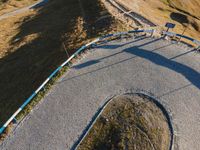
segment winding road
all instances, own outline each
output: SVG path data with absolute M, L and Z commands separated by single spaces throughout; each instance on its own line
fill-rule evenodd
M 174 149 L 187 150 L 199 150 L 200 145 L 199 141 L 200 137 L 200 75 L 200 55 L 185 45 L 175 43 L 158 38 L 152 38 L 143 36 L 126 39 L 117 40 L 99 45 L 95 48 L 88 50 L 86 54 L 76 63 L 72 67 L 60 80 L 56 82 L 54 86 L 37 107 L 21 122 L 18 125 L 5 141 L 0 146 L 0 150 L 10 150 L 14 149 L 27 150 L 44 149 L 53 150 L 57 149 L 62 150 L 67 149 L 71 149 L 94 115 L 97 111 L 106 101 L 110 97 L 128 92 L 137 92 L 142 91 L 155 96 L 165 107 L 168 111 L 171 117 L 175 135 Z

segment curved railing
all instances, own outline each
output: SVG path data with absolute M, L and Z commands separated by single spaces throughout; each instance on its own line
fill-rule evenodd
M 96 39 L 89 43 L 83 46 L 79 49 L 69 58 L 62 64 L 53 72 L 52 73 L 41 85 L 38 89 L 33 92 L 32 94 L 21 106 L 9 119 L 0 129 L 0 134 L 2 134 L 8 125 L 14 120 L 15 120 L 16 116 L 33 100 L 33 98 L 37 96 L 37 95 L 45 86 L 62 68 L 70 63 L 73 58 L 74 58 L 81 52 L 87 48 L 97 43 L 102 41 L 106 41 L 107 38 L 112 37 L 124 35 L 134 33 L 142 33 L 142 32 L 146 33 L 150 33 L 151 35 L 152 36 L 155 30 L 156 29 L 151 29 L 149 30 L 133 30 L 126 32 L 122 32 L 111 34 L 106 35 Z M 163 30 L 162 34 L 169 36 L 173 36 L 185 38 L 185 39 L 189 40 L 198 45 L 198 48 L 200 45 L 200 41 L 198 41 L 189 37 L 174 33 L 170 32 L 164 32 Z
M 162 34 L 165 35 L 172 37 L 176 37 L 185 39 L 190 41 L 199 46 L 200 46 L 200 41 L 197 40 L 187 36 L 175 33 L 176 32 L 170 32 L 162 31 Z
M 142 91 L 129 92 L 121 94 L 124 95 L 130 94 L 137 95 L 138 95 L 146 97 L 158 107 L 163 113 L 166 118 L 169 127 L 171 139 L 170 142 L 169 150 L 172 150 L 172 148 L 174 140 L 174 131 L 172 123 L 171 118 L 168 112 L 165 108 L 159 101 L 158 99 L 150 95 L 148 92 L 144 91 L 140 90 Z M 106 100 L 106 101 L 97 112 L 90 122 L 88 126 L 87 126 L 85 130 L 79 138 L 74 144 L 71 149 L 73 150 L 77 150 L 78 149 L 80 145 L 84 140 L 87 136 L 97 121 L 97 120 L 102 114 L 105 110 L 108 105 L 118 96 L 116 95 L 114 95 Z

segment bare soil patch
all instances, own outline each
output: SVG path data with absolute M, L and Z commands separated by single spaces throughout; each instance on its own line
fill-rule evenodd
M 78 150 L 116 150 L 114 149 L 123 150 L 136 150 L 134 149 L 141 150 L 170 150 L 170 140 L 171 142 L 170 130 L 168 122 L 162 110 L 155 104 L 146 97 L 142 97 L 138 95 L 123 95 L 115 98 L 110 102 L 98 119 L 88 134 L 79 147 Z

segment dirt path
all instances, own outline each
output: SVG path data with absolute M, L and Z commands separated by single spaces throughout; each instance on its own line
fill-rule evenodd
M 36 3 L 25 7 L 19 9 L 5 14 L 0 16 L 0 20 L 6 19 L 6 18 L 15 16 L 15 15 L 23 13 L 30 10 L 41 6 L 48 2 L 48 0 L 40 0 Z
M 123 4 L 119 2 L 121 1 L 109 0 L 103 0 L 104 4 L 107 6 L 108 10 L 110 10 L 112 14 L 117 17 L 126 22 L 128 21 L 126 20 L 130 20 L 134 21 L 136 26 L 141 27 L 146 27 L 144 28 L 150 27 L 154 27 L 157 25 L 155 24 L 142 16 L 138 13 L 134 11 L 129 9 L 123 5 Z M 109 8 L 111 7 L 115 7 L 118 11 L 119 12 L 115 11 L 113 13 L 112 9 Z M 132 26 L 134 26 L 133 24 Z

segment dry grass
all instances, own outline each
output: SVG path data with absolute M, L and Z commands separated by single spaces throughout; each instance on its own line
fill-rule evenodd
M 33 4 L 38 1 L 36 0 L 0 0 L 0 15 L 2 15 L 6 13 L 11 12 L 20 8 Z
M 132 150 L 168 150 L 170 143 L 170 133 L 167 121 L 161 110 L 153 103 L 148 100 L 147 98 L 143 98 L 135 95 L 136 96 L 128 95 L 123 95 L 125 96 L 120 96 L 114 99 L 106 108 L 100 117 L 99 117 L 89 133 L 78 148 L 80 150 Z
M 20 40 L 16 38 L 14 39 L 13 39 L 20 31 L 19 27 L 24 23 L 27 18 L 32 16 L 36 15 L 36 12 L 32 12 L 34 11 L 30 12 L 24 13 L 14 17 L 8 18 L 10 19 L 5 19 L 1 21 L 0 22 L 0 58 L 2 58 L 17 50 L 20 47 L 24 45 L 29 41 L 31 41 L 35 39 L 39 36 L 38 33 L 35 33 L 25 36 L 23 40 L 20 41 L 22 42 L 16 42 L 14 45 L 13 42 L 14 41 Z
M 180 17 L 172 17 L 172 13 L 176 13 L 184 15 L 188 19 L 188 23 L 187 24 L 188 28 L 185 34 L 186 35 L 194 38 L 200 40 L 200 10 L 199 12 L 200 5 L 200 1 L 198 0 L 192 0 L 188 1 L 184 0 L 116 0 L 118 1 L 130 9 L 131 9 L 137 12 L 160 26 L 164 26 L 166 22 L 171 22 L 176 24 L 177 25 L 175 29 L 173 31 L 178 33 L 182 33 L 185 26 L 178 18 Z
M 171 7 L 173 7 L 188 14 L 188 15 L 193 16 L 199 18 L 200 18 L 200 11 L 198 11 L 200 7 L 200 1 L 198 0 L 189 0 L 191 1 L 183 0 L 164 0 L 167 1 L 168 5 Z
M 65 60 L 68 58 L 62 44 L 65 44 L 67 51 L 71 54 L 78 48 L 85 43 L 100 35 L 112 32 L 125 30 L 126 28 L 119 22 L 110 17 L 110 18 L 96 22 L 105 9 L 101 3 L 97 0 L 82 0 L 87 18 L 84 18 L 80 10 L 79 0 L 55 0 L 57 1 L 52 1 L 45 7 L 31 12 L 27 12 L 23 14 L 0 21 L 1 38 L 0 39 L 0 75 L 1 79 L 0 86 L 0 125 L 2 125 L 18 108 L 38 87 L 50 74 L 55 69 Z M 87 25 L 87 28 L 84 26 Z

